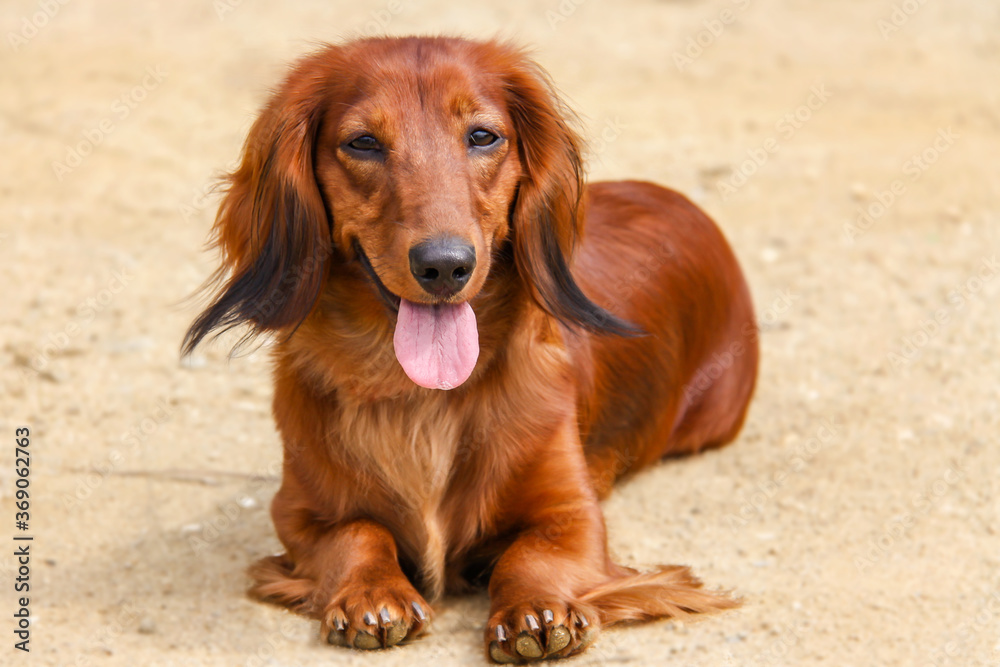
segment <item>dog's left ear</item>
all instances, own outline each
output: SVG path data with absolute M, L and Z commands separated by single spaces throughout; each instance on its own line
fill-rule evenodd
M 569 262 L 584 225 L 582 159 L 579 139 L 567 122 L 568 112 L 556 94 L 545 73 L 521 52 L 501 46 L 504 50 L 503 64 L 499 68 L 506 94 L 508 111 L 513 122 L 522 171 L 512 215 L 512 231 L 515 262 L 519 271 L 527 280 L 537 303 L 551 315 L 571 327 L 581 327 L 592 332 L 622 335 L 637 335 L 643 333 L 637 327 L 613 315 L 594 303 L 581 291 L 570 271 Z
M 329 216 L 313 170 L 313 152 L 327 101 L 324 72 L 335 65 L 336 49 L 328 49 L 300 60 L 270 99 L 249 132 L 239 167 L 227 177 L 227 192 L 219 208 L 213 231 L 215 246 L 221 250 L 222 265 L 205 288 L 214 292 L 212 304 L 194 321 L 185 338 L 181 352 L 189 354 L 207 335 L 246 323 L 251 328 L 247 338 L 263 332 L 289 330 L 298 325 L 313 308 L 327 273 L 327 266 L 333 252 Z

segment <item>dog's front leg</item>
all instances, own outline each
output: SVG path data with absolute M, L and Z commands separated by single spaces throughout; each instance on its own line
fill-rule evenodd
M 615 567 L 608 561 L 604 521 L 596 495 L 592 489 L 574 424 L 565 424 L 551 441 L 538 444 L 538 458 L 518 480 L 515 492 L 509 497 L 516 498 L 513 517 L 521 530 L 496 563 L 489 584 L 491 608 L 486 630 L 486 648 L 491 658 L 499 663 L 569 656 L 586 648 L 600 630 L 599 610 L 580 597 L 609 579 Z
M 373 649 L 392 646 L 421 633 L 429 622 L 431 608 L 400 569 L 395 539 L 386 527 L 371 519 L 357 519 L 331 524 L 317 522 L 314 513 L 305 508 L 287 476 L 272 506 L 276 529 L 288 553 L 260 561 L 250 572 L 257 582 L 251 592 L 259 598 L 299 607 L 302 611 L 320 620 L 322 637 L 332 644 L 363 649 Z

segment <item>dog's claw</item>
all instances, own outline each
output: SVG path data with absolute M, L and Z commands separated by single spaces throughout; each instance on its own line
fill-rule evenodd
M 385 590 L 374 593 L 346 595 L 330 603 L 326 609 L 321 624 L 326 641 L 331 644 L 351 648 L 370 650 L 392 647 L 416 638 L 426 629 L 433 612 L 419 596 L 418 592 L 411 590 Z
M 547 659 L 559 659 L 580 653 L 595 641 L 601 630 L 600 618 L 591 607 L 579 602 L 544 599 L 534 603 L 524 602 L 493 612 L 488 623 L 485 634 L 485 647 L 490 658 L 495 662 L 507 664 L 513 662 L 520 664 Z

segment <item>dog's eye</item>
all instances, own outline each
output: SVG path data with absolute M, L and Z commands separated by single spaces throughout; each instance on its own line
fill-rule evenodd
M 484 129 L 478 129 L 471 132 L 468 137 L 469 145 L 473 147 L 485 147 L 491 145 L 498 140 L 498 136 L 489 131 Z
M 376 151 L 381 149 L 379 142 L 372 136 L 368 135 L 364 135 L 354 139 L 347 144 L 349 147 L 357 151 L 367 152 L 372 151 Z

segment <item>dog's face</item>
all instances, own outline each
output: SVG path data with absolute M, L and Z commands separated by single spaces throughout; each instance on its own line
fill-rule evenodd
M 598 331 L 624 333 L 630 328 L 588 300 L 570 275 L 570 255 L 583 221 L 580 144 L 567 124 L 564 110 L 540 71 L 521 51 L 503 44 L 443 38 L 383 38 L 329 47 L 298 62 L 250 130 L 240 167 L 229 178 L 229 190 L 219 210 L 214 232 L 224 260 L 214 283 L 221 286 L 213 303 L 193 324 L 184 343 L 188 352 L 211 331 L 249 323 L 253 333 L 294 330 L 313 310 L 336 261 L 357 262 L 370 279 L 372 291 L 385 302 L 387 323 L 395 327 L 395 356 L 411 379 L 425 387 L 453 388 L 470 376 L 478 355 L 478 330 L 470 300 L 480 292 L 501 245 L 534 302 L 561 322 Z
M 432 52 L 416 63 L 409 51 L 391 50 L 356 73 L 352 88 L 358 92 L 347 106 L 330 105 L 316 146 L 316 178 L 332 213 L 334 245 L 352 250 L 386 290 L 389 298 L 424 304 L 467 301 L 477 294 L 489 273 L 492 251 L 506 239 L 511 203 L 522 172 L 512 120 L 498 91 L 501 83 L 442 53 Z

